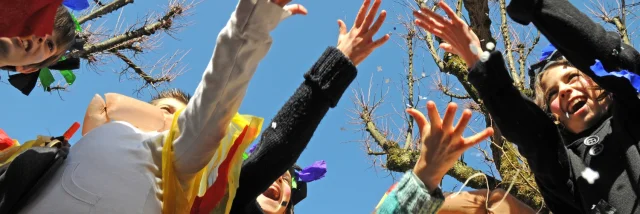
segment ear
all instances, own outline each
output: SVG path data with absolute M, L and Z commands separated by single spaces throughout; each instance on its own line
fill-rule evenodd
M 16 66 L 15 68 L 17 72 L 25 74 L 27 74 L 35 72 L 40 69 L 34 68 L 28 68 L 24 66 Z

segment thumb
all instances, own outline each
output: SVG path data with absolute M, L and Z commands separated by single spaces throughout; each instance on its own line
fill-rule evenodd
M 463 140 L 462 150 L 465 151 L 475 145 L 479 143 L 493 135 L 494 131 L 492 127 L 488 127 L 490 128 L 487 128 L 481 132 L 474 135 Z
M 347 33 L 347 29 L 346 25 L 342 20 L 338 20 L 339 32 L 340 35 L 346 34 Z
M 283 9 L 289 12 L 293 15 L 307 15 L 308 13 L 307 9 L 303 6 L 299 4 L 290 4 L 292 5 L 287 5 L 283 7 Z
M 418 125 L 421 136 L 426 133 L 425 130 L 428 126 L 429 125 L 427 120 L 423 113 L 422 113 L 416 109 L 411 108 L 406 110 L 407 113 L 416 120 L 416 122 Z

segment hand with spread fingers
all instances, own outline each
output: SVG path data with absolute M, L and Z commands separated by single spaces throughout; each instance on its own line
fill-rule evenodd
M 471 111 L 467 109 L 463 113 L 458 123 L 455 127 L 453 125 L 455 113 L 457 109 L 457 104 L 453 103 L 449 103 L 445 113 L 444 118 L 441 118 L 434 102 L 429 100 L 427 106 L 429 122 L 421 112 L 413 108 L 407 109 L 407 113 L 411 115 L 416 121 L 420 132 L 421 150 L 421 155 L 413 170 L 413 171 L 423 182 L 430 193 L 437 188 L 439 183 L 447 172 L 467 149 L 486 139 L 493 134 L 493 128 L 488 128 L 470 137 L 465 138 L 462 136 L 467 125 L 471 117 Z
M 479 54 L 482 53 L 482 49 L 480 45 L 480 41 L 477 36 L 472 30 L 444 1 L 439 1 L 438 6 L 444 10 L 450 20 L 443 17 L 427 8 L 421 8 L 420 11 L 414 11 L 413 13 L 416 18 L 415 24 L 430 32 L 436 36 L 443 39 L 446 43 L 441 43 L 439 47 L 446 51 L 460 56 L 468 66 L 473 66 L 480 58 Z
M 381 38 L 374 41 L 373 37 L 378 31 L 382 25 L 386 17 L 386 11 L 382 10 L 379 15 L 374 24 L 374 19 L 381 3 L 381 0 L 374 0 L 373 5 L 370 9 L 369 7 L 371 0 L 364 0 L 363 4 L 360 9 L 357 15 L 353 26 L 351 30 L 347 32 L 346 24 L 341 20 L 338 20 L 340 34 L 338 40 L 337 49 L 341 50 L 356 66 L 359 64 L 377 48 L 387 42 L 390 36 L 386 34 Z
M 307 10 L 305 7 L 299 4 L 288 4 L 293 0 L 268 0 L 271 2 L 278 5 L 284 9 L 285 10 L 289 12 L 293 15 L 307 15 L 308 11 Z

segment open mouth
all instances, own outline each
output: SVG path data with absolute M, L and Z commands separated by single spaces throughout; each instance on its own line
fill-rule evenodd
M 277 186 L 273 185 L 272 184 L 263 194 L 264 196 L 275 201 L 279 201 L 281 194 L 280 195 L 280 190 Z
M 32 46 L 32 40 L 21 40 L 23 44 L 23 46 L 26 52 L 29 52 L 31 50 Z
M 32 48 L 32 41 L 30 40 L 24 40 L 19 38 L 17 39 L 20 46 L 22 48 L 26 51 L 24 52 L 29 52 Z
M 570 114 L 573 114 L 582 108 L 586 103 L 587 99 L 583 97 L 579 97 L 570 101 L 566 112 Z

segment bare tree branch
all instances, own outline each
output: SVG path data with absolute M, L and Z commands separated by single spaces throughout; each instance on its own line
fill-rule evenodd
M 113 54 L 123 61 L 128 67 L 129 68 L 133 69 L 135 73 L 139 75 L 145 82 L 145 84 L 149 84 L 153 85 L 157 83 L 166 82 L 168 82 L 172 80 L 171 78 L 167 76 L 163 76 L 159 78 L 154 78 L 145 72 L 137 65 L 122 53 L 113 51 Z
M 105 5 L 99 0 L 94 0 L 94 1 L 97 5 L 101 7 Z
M 90 13 L 89 14 L 79 18 L 78 21 L 80 24 L 84 24 L 86 22 L 110 13 L 114 11 L 116 11 L 125 6 L 129 4 L 134 2 L 134 0 L 115 0 L 106 5 L 103 5 L 99 0 L 95 0 L 96 4 L 97 4 L 102 7 Z
M 170 7 L 169 11 L 156 22 L 141 27 L 135 30 L 126 32 L 125 33 L 111 38 L 105 41 L 95 44 L 91 44 L 84 47 L 83 50 L 75 51 L 70 54 L 73 57 L 77 57 L 88 58 L 90 54 L 105 51 L 115 47 L 121 44 L 130 40 L 144 36 L 155 34 L 157 30 L 163 29 L 167 30 L 171 28 L 172 24 L 172 19 L 179 15 L 183 14 L 183 8 L 179 5 L 175 5 Z
M 506 53 L 505 54 L 507 66 L 510 72 L 514 82 L 514 85 L 519 88 L 523 88 L 523 80 L 519 79 L 519 76 L 515 67 L 514 59 L 512 49 L 513 48 L 509 30 L 509 26 L 507 20 L 506 4 L 506 0 L 499 0 L 501 22 L 500 26 L 501 34 L 502 35 Z
M 408 52 L 408 69 L 406 79 L 407 77 L 407 84 L 408 88 L 407 91 L 408 93 L 407 98 L 407 102 L 413 106 L 414 100 L 414 79 L 413 75 L 414 69 L 414 49 L 413 51 L 414 45 L 413 45 L 415 34 L 415 30 L 410 29 L 408 33 L 405 38 L 408 49 L 407 54 Z M 414 120 L 413 117 L 407 117 L 407 127 L 405 136 L 406 140 L 405 139 L 404 149 L 409 149 L 412 144 L 413 128 L 413 124 Z
M 604 2 L 598 2 L 597 6 L 599 11 L 597 12 L 591 8 L 589 8 L 590 12 L 595 16 L 599 18 L 605 22 L 605 23 L 612 24 L 616 29 L 620 35 L 622 40 L 625 44 L 632 45 L 628 34 L 628 30 L 626 24 L 626 13 L 627 9 L 626 8 L 630 5 L 626 5 L 624 0 L 620 3 L 616 11 L 619 11 L 618 15 L 611 15 L 606 9 Z

